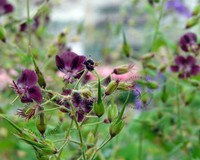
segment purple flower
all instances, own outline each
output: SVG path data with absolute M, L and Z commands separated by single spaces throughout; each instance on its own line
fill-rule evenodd
M 189 9 L 185 6 L 181 0 L 170 0 L 166 2 L 166 5 L 167 9 L 171 9 L 174 10 L 181 15 L 182 15 L 188 18 L 189 17 L 191 17 L 191 13 Z
M 81 122 L 87 113 L 89 113 L 92 109 L 94 101 L 92 98 L 83 98 L 81 94 L 77 92 L 73 92 L 75 93 L 72 93 L 72 104 L 76 112 L 75 112 L 78 122 Z M 66 110 L 72 110 L 72 109 L 68 100 L 63 100 L 65 101 L 59 100 L 56 102 L 60 105 L 65 105 L 63 106 L 67 109 L 62 108 L 61 111 L 67 113 L 68 111 Z M 67 90 L 62 93 L 64 95 L 70 95 L 72 91 L 71 90 Z M 73 118 L 73 117 L 70 112 L 70 117 Z
M 80 56 L 73 52 L 69 51 L 66 51 L 60 55 L 56 55 L 55 59 L 58 69 L 64 73 L 66 74 L 65 79 L 67 82 L 71 82 L 72 80 L 72 78 L 74 78 L 78 79 L 82 75 L 85 68 L 84 65 L 85 60 L 86 62 L 86 57 L 84 56 Z
M 0 15 L 5 14 L 11 13 L 15 10 L 14 9 L 13 5 L 7 2 L 7 0 L 0 0 Z
M 196 60 L 195 57 L 189 55 L 189 56 L 186 57 L 182 56 L 177 56 L 174 61 L 175 63 L 176 64 L 171 66 L 171 70 L 174 72 L 178 72 L 179 74 L 179 78 L 189 78 L 190 76 L 194 76 L 198 75 L 200 70 L 200 66 L 196 64 Z
M 197 44 L 197 38 L 196 34 L 192 33 L 193 32 L 189 32 L 185 34 L 180 38 L 179 44 L 182 50 L 186 52 L 190 52 L 191 51 L 195 53 L 197 53 L 200 49 L 200 44 Z
M 38 80 L 38 78 L 35 72 L 31 70 L 26 69 L 24 70 L 23 70 L 17 82 L 17 85 L 13 80 L 13 87 L 12 87 L 20 97 L 22 103 L 26 103 L 33 102 L 33 100 L 40 103 L 41 101 L 42 103 L 42 93 L 40 89 L 36 84 Z

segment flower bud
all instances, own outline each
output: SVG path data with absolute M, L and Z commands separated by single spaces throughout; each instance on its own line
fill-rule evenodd
M 3 26 L 0 26 L 0 39 L 2 42 L 6 42 L 6 32 Z
M 93 147 L 95 143 L 95 138 L 93 133 L 92 132 L 88 132 L 90 133 L 88 134 L 86 144 L 87 142 L 88 148 L 89 148 Z
M 124 126 L 125 122 L 121 120 L 116 119 L 116 120 L 112 122 L 109 129 L 110 135 L 111 137 L 115 137 L 116 135 L 120 133 L 120 132 Z
M 200 16 L 193 16 L 195 17 L 191 17 L 187 22 L 186 25 L 186 29 L 190 28 L 196 25 L 197 24 L 198 24 L 200 17 Z
M 108 120 L 111 122 L 118 117 L 118 109 L 116 104 L 111 104 L 110 106 L 109 104 L 108 111 Z
M 86 152 L 87 159 L 90 159 L 93 154 L 95 150 L 95 148 L 93 147 L 91 148 L 89 148 Z
M 109 95 L 113 93 L 117 88 L 119 83 L 119 81 L 114 81 L 114 80 L 110 82 L 107 87 L 105 93 L 105 95 Z
M 94 112 L 99 118 L 104 114 L 105 110 L 103 103 L 103 102 L 99 103 L 95 103 L 94 106 Z
M 165 84 L 162 91 L 161 98 L 162 102 L 165 103 L 166 102 L 168 98 L 168 95 Z
M 116 67 L 113 71 L 113 73 L 119 75 L 123 74 L 128 73 L 133 66 L 134 65 L 124 65 L 122 66 Z
M 153 58 L 154 56 L 154 54 L 152 53 L 148 53 L 150 54 L 146 54 L 141 57 L 141 58 L 143 61 L 147 61 Z
M 156 70 L 157 68 L 155 64 L 151 63 L 148 63 L 143 66 L 146 68 L 150 68 L 148 69 Z
M 93 96 L 92 95 L 91 91 L 87 88 L 86 88 L 82 90 L 81 91 L 82 95 L 86 98 Z
M 131 90 L 130 89 L 135 85 L 127 82 L 120 82 L 118 85 L 117 89 L 125 91 Z
M 162 65 L 159 67 L 159 71 L 162 73 L 165 72 L 165 71 L 167 67 L 166 65 Z
M 193 10 L 192 13 L 193 16 L 195 16 L 199 14 L 200 14 L 200 4 L 198 5 L 196 5 Z
M 159 87 L 157 82 L 153 81 L 148 81 L 146 84 L 149 89 L 157 89 Z
M 44 112 L 40 112 L 38 116 L 37 117 L 36 122 L 36 126 L 38 130 L 42 135 L 43 136 L 46 130 L 47 124 L 46 116 L 45 116 Z
M 131 48 L 129 44 L 127 42 L 125 33 L 123 31 L 123 39 L 122 52 L 124 53 L 126 57 L 130 57 Z

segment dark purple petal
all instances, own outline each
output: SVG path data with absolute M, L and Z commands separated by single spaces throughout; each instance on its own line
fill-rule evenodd
M 31 99 L 35 100 L 37 102 L 42 102 L 42 93 L 39 87 L 37 86 L 33 86 L 28 89 L 28 93 Z
M 21 97 L 21 102 L 24 103 L 29 103 L 34 101 L 29 97 L 25 96 L 24 96 Z
M 23 70 L 17 82 L 17 84 L 20 84 L 31 87 L 32 86 L 33 86 L 37 83 L 38 79 L 37 75 L 36 75 L 35 71 L 27 69 Z
M 68 51 L 65 51 L 65 52 L 61 54 L 60 58 L 63 60 L 65 67 L 66 68 L 71 68 L 73 60 L 77 57 L 79 56 L 76 54 L 76 53 Z
M 72 62 L 71 70 L 72 68 L 72 70 L 76 70 L 80 71 L 84 69 L 84 62 L 86 61 L 86 57 L 84 56 L 78 56 L 75 58 L 74 59 Z
M 81 110 L 76 111 L 77 118 L 78 122 L 81 122 L 83 120 L 84 116 L 84 111 L 80 109 Z
M 20 32 L 25 32 L 27 29 L 27 24 L 25 22 L 21 24 L 20 27 Z
M 4 7 L 5 13 L 9 13 L 13 12 L 14 8 L 13 5 L 9 4 L 5 4 Z
M 180 46 L 183 51 L 188 52 L 190 47 L 197 42 L 197 38 L 196 34 L 192 33 L 193 32 L 189 32 L 185 34 L 181 37 L 179 44 L 180 42 Z
M 0 7 L 4 6 L 6 4 L 6 0 L 0 0 Z
M 179 70 L 179 66 L 175 65 L 174 65 L 170 67 L 172 72 L 178 72 Z
M 190 56 L 187 56 L 186 61 L 187 65 L 194 65 L 196 63 L 196 59 L 192 56 L 188 55 Z
M 59 70 L 63 70 L 65 67 L 64 61 L 57 55 L 56 56 L 55 61 L 56 59 L 56 64 Z
M 186 77 L 185 74 L 186 73 L 181 73 L 177 76 L 182 79 Z
M 92 109 L 94 101 L 89 99 L 84 99 L 83 102 L 83 108 L 86 113 L 89 113 Z
M 72 100 L 74 107 L 80 107 L 80 106 L 82 102 L 82 98 L 80 94 L 81 93 L 75 92 L 72 96 Z
M 175 64 L 178 65 L 185 65 L 185 63 L 186 59 L 182 56 L 177 56 L 175 59 Z
M 193 65 L 191 68 L 191 75 L 197 75 L 200 71 L 200 66 L 198 65 Z

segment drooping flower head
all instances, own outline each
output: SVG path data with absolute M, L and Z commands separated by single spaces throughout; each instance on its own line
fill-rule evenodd
M 57 67 L 61 71 L 65 74 L 65 78 L 66 82 L 71 82 L 73 78 L 79 79 L 82 74 L 84 69 L 85 69 L 84 64 L 85 60 L 86 62 L 86 57 L 84 56 L 80 56 L 73 52 L 69 51 L 66 51 L 60 55 L 56 55 L 55 59 Z
M 197 44 L 197 38 L 196 34 L 192 33 L 193 32 L 189 32 L 185 34 L 180 38 L 179 44 L 182 50 L 186 52 L 190 52 L 191 51 L 195 53 L 199 51 L 200 49 L 200 44 Z
M 39 103 L 42 102 L 42 93 L 40 89 L 36 84 L 38 80 L 38 78 L 36 74 L 33 70 L 25 69 L 24 69 L 18 79 L 17 84 L 13 81 L 13 85 L 12 87 L 20 97 L 22 103 L 27 103 L 35 101 Z
M 176 57 L 174 61 L 175 63 L 175 65 L 172 65 L 171 68 L 172 71 L 175 72 L 179 73 L 179 78 L 189 78 L 191 76 L 195 76 L 199 74 L 200 70 L 200 66 L 196 64 L 196 60 L 195 57 L 194 57 L 190 55 L 186 57 L 180 55 Z
M 0 15 L 11 13 L 15 10 L 14 9 L 13 5 L 7 2 L 7 0 L 0 0 Z

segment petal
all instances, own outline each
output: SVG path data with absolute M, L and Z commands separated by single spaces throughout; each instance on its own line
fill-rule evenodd
M 84 56 L 77 56 L 72 62 L 71 70 L 72 68 L 72 70 L 76 70 L 80 71 L 84 69 L 84 62 L 86 61 L 86 57 Z
M 4 7 L 5 13 L 9 13 L 13 12 L 14 8 L 13 5 L 9 4 L 5 4 Z
M 76 53 L 69 51 L 65 51 L 65 52 L 61 54 L 60 58 L 63 60 L 65 67 L 66 68 L 71 68 L 73 60 L 78 56 Z
M 57 55 L 56 55 L 55 59 L 57 67 L 58 67 L 58 69 L 62 71 L 65 67 L 64 61 Z
M 185 74 L 186 73 L 181 73 L 177 76 L 182 79 L 186 77 Z
M 21 98 L 21 102 L 24 103 L 29 103 L 34 101 L 29 97 L 25 96 L 24 96 L 22 97 Z
M 191 68 L 191 72 L 190 70 L 191 75 L 197 75 L 200 71 L 200 66 L 198 65 L 193 65 Z
M 17 82 L 17 84 L 20 84 L 31 87 L 32 86 L 33 86 L 37 83 L 38 79 L 37 75 L 36 75 L 35 71 L 27 69 L 23 70 Z
M 81 122 L 83 120 L 84 116 L 84 111 L 83 110 L 79 110 L 75 112 L 77 113 L 76 114 L 78 118 L 77 117 L 78 122 Z
M 175 59 L 175 64 L 180 65 L 184 65 L 186 60 L 185 57 L 181 56 L 177 56 Z
M 6 0 L 0 0 L 0 7 L 5 5 L 6 4 Z
M 178 72 L 179 70 L 179 66 L 175 65 L 174 65 L 170 67 L 172 72 Z
M 197 42 L 197 38 L 196 34 L 192 33 L 193 32 L 189 32 L 185 34 L 181 37 L 181 38 L 179 43 L 182 50 L 186 52 L 190 51 L 188 49 L 189 46 L 196 43 Z
M 28 89 L 28 93 L 31 99 L 35 100 L 37 102 L 42 102 L 42 93 L 39 87 L 37 86 L 33 86 Z
M 188 57 L 187 55 L 186 62 L 188 65 L 192 65 L 196 63 L 196 59 L 192 56 L 189 55 Z

